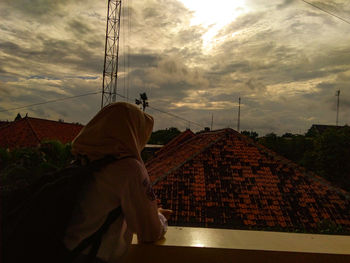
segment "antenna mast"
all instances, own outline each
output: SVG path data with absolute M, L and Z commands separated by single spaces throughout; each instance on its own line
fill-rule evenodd
M 239 102 L 238 115 L 237 130 L 239 133 L 240 129 L 240 109 L 241 99 L 239 96 Z
M 337 98 L 337 107 L 336 122 L 336 126 L 338 126 L 338 122 L 339 110 L 339 104 L 340 90 L 337 90 L 336 94 Z
M 119 41 L 120 33 L 120 27 L 121 5 L 121 0 L 108 0 L 107 22 L 106 31 L 105 48 L 104 65 L 103 74 L 102 93 L 101 108 L 111 103 L 116 101 L 117 88 L 118 70 Z
M 212 114 L 211 125 L 211 129 L 210 129 L 212 132 L 213 128 L 213 112 Z

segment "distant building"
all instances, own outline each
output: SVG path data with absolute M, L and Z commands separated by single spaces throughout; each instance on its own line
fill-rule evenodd
M 169 222 L 172 225 L 246 229 L 250 228 L 288 230 L 316 230 L 320 224 L 331 222 L 350 232 L 350 194 L 332 185 L 324 179 L 306 171 L 290 161 L 231 129 L 220 130 L 195 134 L 189 131 L 185 131 L 160 150 L 153 159 L 149 160 L 146 164 L 150 177 L 154 184 L 154 189 L 162 207 L 172 209 L 174 213 Z
M 314 124 L 313 124 L 309 130 L 308 131 L 306 135 L 307 136 L 313 136 L 322 134 L 327 130 L 331 129 L 335 130 L 339 130 L 347 126 L 326 125 Z
M 63 143 L 71 142 L 80 131 L 83 127 L 83 125 L 79 124 L 61 122 L 36 118 L 28 117 L 18 118 L 18 119 L 12 122 L 8 122 L 5 124 L 0 124 L 0 147 L 5 148 L 9 148 L 34 147 L 40 144 L 44 140 L 57 140 Z

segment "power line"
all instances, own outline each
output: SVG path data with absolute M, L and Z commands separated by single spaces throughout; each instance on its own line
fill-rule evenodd
M 147 106 L 150 108 L 157 111 L 168 115 L 181 120 L 184 121 L 189 122 L 187 123 L 192 123 L 202 128 L 206 128 L 204 126 L 200 124 L 193 121 L 191 121 L 189 120 L 176 115 L 169 112 L 164 111 L 153 107 L 151 106 Z
M 75 98 L 87 96 L 91 95 L 98 94 L 102 93 L 102 91 L 98 91 L 96 92 L 92 92 L 78 95 L 67 97 L 61 98 L 33 104 L 7 109 L 0 110 L 0 112 L 12 111 L 15 110 L 27 108 L 42 105 L 57 102 Z M 149 108 L 162 113 L 181 120 L 184 121 L 191 123 L 198 126 L 202 128 L 204 128 L 204 126 L 200 124 L 182 117 L 176 115 L 172 113 L 150 106 L 149 107 Z M 127 99 L 127 97 L 122 95 L 118 93 L 116 93 L 116 95 L 122 98 Z
M 304 0 L 301 0 L 304 2 L 324 12 L 337 18 L 349 24 L 350 24 L 350 21 L 347 20 L 339 16 L 332 13 L 327 10 L 324 9 L 316 5 L 311 3 Z
M 147 106 L 150 108 L 157 111 L 175 118 L 179 119 L 183 121 L 185 121 L 189 123 L 193 123 L 193 124 L 198 126 L 202 128 L 204 128 L 206 127 L 198 123 L 187 119 L 176 115 L 172 113 L 162 110 L 159 109 L 151 106 Z M 116 93 L 116 95 L 122 98 L 126 98 L 126 97 L 118 93 Z
M 94 92 L 82 94 L 74 96 L 66 97 L 58 99 L 51 100 L 43 102 L 27 105 L 24 106 L 7 109 L 0 110 L 0 112 L 12 111 L 15 110 L 32 107 L 35 106 L 46 104 L 55 102 L 62 101 L 75 98 L 91 95 L 98 94 L 102 92 L 103 91 L 97 91 L 99 92 Z

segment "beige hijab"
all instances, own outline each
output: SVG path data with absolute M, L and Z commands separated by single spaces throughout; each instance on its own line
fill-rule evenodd
M 120 158 L 129 156 L 134 157 L 141 161 L 142 160 L 140 154 L 150 137 L 153 127 L 153 117 L 143 112 L 135 105 L 123 102 L 117 102 L 109 105 L 100 110 L 96 116 L 85 126 L 73 141 L 72 146 L 72 152 L 75 156 L 82 155 L 86 156 L 91 160 L 95 160 L 100 159 L 107 155 L 112 155 L 119 159 Z

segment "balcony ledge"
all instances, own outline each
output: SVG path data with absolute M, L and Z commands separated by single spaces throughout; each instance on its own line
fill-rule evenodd
M 126 262 L 165 262 L 169 263 L 176 262 L 199 262 L 203 263 L 208 262 L 227 262 L 231 261 L 240 262 L 296 262 L 300 263 L 305 262 L 342 262 L 346 263 L 350 262 L 350 236 L 325 235 L 311 234 L 288 233 L 259 231 L 235 230 L 204 228 L 174 227 L 169 227 L 168 231 L 164 239 L 152 244 L 138 244 L 135 235 L 130 249 L 126 258 Z

